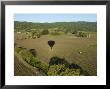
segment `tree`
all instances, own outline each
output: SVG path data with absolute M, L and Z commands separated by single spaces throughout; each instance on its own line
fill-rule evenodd
M 41 34 L 39 32 L 37 35 L 37 38 L 40 38 Z
M 47 74 L 51 76 L 59 76 L 57 75 L 62 76 L 73 76 L 71 75 L 76 76 L 80 76 L 82 69 L 79 65 L 72 63 L 73 64 L 68 63 L 65 59 L 61 58 L 54 56 L 56 57 L 52 57 L 50 60 L 49 64 L 49 68 Z
M 41 34 L 44 35 L 50 34 L 49 33 L 49 31 L 47 30 L 43 30 Z
M 72 69 L 66 68 L 66 70 L 65 71 L 60 73 L 61 76 L 80 76 L 80 69 Z
M 87 37 L 87 32 L 82 31 L 78 31 L 80 32 L 77 32 L 76 36 L 81 37 Z
M 73 34 L 77 34 L 77 30 L 75 30 L 71 33 Z
M 56 75 L 57 76 L 58 74 L 59 76 L 61 72 L 65 70 L 65 65 L 63 64 L 61 65 L 54 65 L 50 66 L 47 74 L 51 76 L 52 75 L 53 76 L 54 75 L 55 76 Z
M 80 71 L 82 70 L 73 68 L 72 69 L 68 68 L 63 64 L 57 64 L 59 65 L 54 65 L 50 66 L 47 74 L 50 76 L 59 76 L 57 75 L 62 76 L 80 76 Z

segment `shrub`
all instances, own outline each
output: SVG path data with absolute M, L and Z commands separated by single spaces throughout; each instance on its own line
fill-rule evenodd
M 15 49 L 14 50 L 18 53 L 23 49 L 19 47 L 15 47 Z
M 29 64 L 35 67 L 38 67 L 40 63 L 40 62 L 37 58 L 33 57 L 34 58 L 30 59 L 30 63 Z
M 71 33 L 73 34 L 77 34 L 77 31 L 76 30 Z
M 34 30 L 32 31 L 31 32 L 31 37 L 32 39 L 39 38 L 40 38 L 41 34 L 42 33 L 38 30 Z
M 62 76 L 80 76 L 81 72 L 83 71 L 81 67 L 78 65 L 73 63 L 71 64 L 67 62 L 64 58 L 60 58 L 56 56 L 54 58 L 53 56 L 50 60 L 49 64 L 49 68 L 47 74 L 51 76 L 59 76 L 57 75 Z
M 63 64 L 61 65 L 54 65 L 50 66 L 47 74 L 51 76 L 52 75 L 56 75 L 54 76 L 60 75 L 61 72 L 65 70 L 65 65 Z
M 28 51 L 26 50 L 22 50 L 20 53 L 20 54 L 25 61 L 30 64 L 30 60 L 33 59 L 33 55 Z
M 40 62 L 39 67 L 47 76 L 48 69 L 48 65 L 46 63 L 42 62 Z
M 47 74 L 51 76 L 80 76 L 80 69 L 71 68 L 73 69 L 67 68 L 63 63 L 62 65 L 58 64 L 59 65 L 54 65 L 50 66 Z
M 37 38 L 40 38 L 41 34 L 37 34 Z
M 80 69 L 72 69 L 66 68 L 66 70 L 65 71 L 60 73 L 61 76 L 80 76 Z
M 87 33 L 86 32 L 82 32 L 81 31 L 77 32 L 76 36 L 81 37 L 87 37 Z
M 50 34 L 49 33 L 49 31 L 47 30 L 43 30 L 41 34 L 44 35 Z

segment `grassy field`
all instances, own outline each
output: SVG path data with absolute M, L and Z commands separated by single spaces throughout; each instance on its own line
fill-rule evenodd
M 64 35 L 59 35 L 55 36 L 49 35 L 43 35 L 39 38 L 33 39 L 26 39 L 20 40 L 22 39 L 16 39 L 19 38 L 21 34 L 16 34 L 15 32 L 15 43 L 20 46 L 28 49 L 35 49 L 37 51 L 37 55 L 39 58 L 41 60 L 47 63 L 49 63 L 51 57 L 56 56 L 62 58 L 63 58 L 69 62 L 70 63 L 74 63 L 79 65 L 80 66 L 92 76 L 96 76 L 97 74 L 97 37 L 96 32 L 91 32 L 91 37 L 89 38 L 81 37 L 77 37 L 72 34 Z M 52 51 L 51 49 L 48 45 L 48 40 L 54 40 L 55 42 L 55 44 L 53 48 L 52 47 Z M 19 66 L 19 61 L 17 60 L 15 60 L 15 64 L 18 64 L 15 66 Z M 33 75 L 35 74 L 33 73 L 32 73 Z M 17 59 L 16 57 L 15 59 Z M 33 69 L 32 71 L 34 71 Z

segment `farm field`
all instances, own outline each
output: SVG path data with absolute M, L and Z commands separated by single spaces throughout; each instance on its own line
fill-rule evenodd
M 75 34 L 70 34 L 54 35 L 56 36 L 50 35 L 41 35 L 41 37 L 40 38 L 30 39 L 18 39 L 21 35 L 25 37 L 25 35 L 21 33 L 21 34 L 14 33 L 15 39 L 14 39 L 16 44 L 20 47 L 22 47 L 28 49 L 35 49 L 37 53 L 36 54 L 39 59 L 44 62 L 48 64 L 49 63 L 51 58 L 55 56 L 60 57 L 58 58 L 63 58 L 70 63 L 74 63 L 77 64 L 83 69 L 91 76 L 96 76 L 97 74 L 97 33 L 95 32 L 90 32 L 90 38 L 81 37 L 77 37 L 73 35 Z M 25 72 L 24 74 L 25 76 L 27 72 L 27 75 L 36 75 L 35 72 L 36 70 L 34 68 L 26 67 L 22 61 L 21 61 L 15 56 L 15 75 L 22 75 L 18 72 Z M 51 40 L 55 41 L 55 45 L 53 46 L 52 51 L 47 42 L 50 40 Z M 17 71 L 20 69 L 16 69 L 18 67 L 23 67 L 19 70 L 21 71 Z M 28 72 L 29 71 L 31 72 Z

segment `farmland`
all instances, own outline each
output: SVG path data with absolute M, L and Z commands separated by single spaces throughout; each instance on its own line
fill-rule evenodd
M 14 34 L 14 40 L 17 46 L 20 47 L 27 49 L 27 50 L 34 49 L 36 50 L 36 54 L 39 60 L 40 60 L 48 65 L 52 57 L 57 57 L 65 59 L 69 64 L 73 63 L 78 65 L 88 74 L 86 75 L 95 76 L 97 75 L 97 32 L 95 31 L 85 31 L 89 33 L 90 37 L 79 37 L 74 34 L 70 31 L 66 33 L 62 33 L 59 35 L 55 35 L 51 34 L 41 35 L 40 37 L 32 38 L 26 38 L 26 34 L 23 34 L 26 32 L 17 33 L 17 31 L 15 31 Z M 19 71 L 18 71 L 20 67 L 21 68 L 21 72 L 25 72 L 24 74 L 25 76 L 32 75 L 36 76 L 35 72 L 38 71 L 38 70 L 31 66 L 31 68 L 23 64 L 25 64 L 25 60 L 24 62 L 20 61 L 18 57 L 15 57 L 15 71 L 15 76 L 18 75 L 20 76 L 21 75 Z M 55 41 L 55 44 L 51 50 L 50 46 L 49 48 L 48 41 L 51 40 Z M 16 68 L 18 67 L 19 67 L 17 70 Z M 22 39 L 20 38 L 23 37 Z M 29 65 L 28 63 L 27 65 Z M 20 63 L 20 66 L 19 65 Z M 22 74 L 23 76 L 23 73 Z

